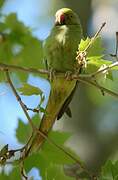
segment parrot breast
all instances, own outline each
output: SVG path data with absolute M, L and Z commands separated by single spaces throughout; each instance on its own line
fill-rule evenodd
M 54 70 L 64 72 L 67 71 L 74 71 L 74 70 L 76 63 L 76 52 L 78 48 L 78 45 L 82 36 L 82 33 L 79 25 L 63 25 L 61 26 L 55 26 L 52 30 L 50 35 L 47 39 L 44 46 L 44 54 L 48 64 L 48 67 L 51 68 L 56 69 Z

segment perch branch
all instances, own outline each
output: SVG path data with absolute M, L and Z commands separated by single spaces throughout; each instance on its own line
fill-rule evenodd
M 5 70 L 14 71 L 18 71 L 30 73 L 34 73 L 41 74 L 50 75 L 50 71 L 48 70 L 43 69 L 29 68 L 19 66 L 13 65 L 11 65 L 0 63 L 0 71 L 7 71 Z M 79 74 L 78 77 L 86 78 L 90 78 L 94 77 L 98 74 L 102 73 L 103 71 L 112 69 L 113 67 L 118 66 L 118 62 L 115 62 L 102 69 L 90 74 Z M 60 77 L 64 77 L 65 75 L 65 73 L 59 72 L 55 72 L 55 75 Z
M 49 71 L 42 69 L 31 68 L 23 67 L 15 65 L 10 65 L 2 63 L 0 63 L 0 70 L 3 71 L 8 70 L 15 71 L 19 71 L 32 73 L 45 74 L 49 75 Z
M 117 98 L 118 98 L 118 94 L 110 90 L 99 85 L 93 81 L 91 81 L 94 77 L 95 79 L 95 76 L 101 73 L 106 70 L 110 70 L 112 68 L 116 66 L 118 66 L 118 61 L 116 62 L 115 62 L 106 67 L 91 74 L 82 74 L 76 75 L 74 72 L 72 75 L 72 79 L 77 79 L 82 82 L 86 84 L 88 84 L 94 86 L 99 89 L 101 89 L 108 94 L 109 94 L 114 97 Z M 4 64 L 0 63 L 0 70 L 3 71 L 11 70 L 15 71 L 19 70 L 20 71 L 29 72 L 29 73 L 31 72 L 41 74 L 45 74 L 49 75 L 50 73 L 51 72 L 43 69 L 27 68 L 19 66 L 9 65 Z M 65 77 L 65 73 L 59 72 L 55 72 L 55 75 L 61 77 Z M 17 93 L 17 98 L 21 100 L 19 96 L 18 95 Z M 22 104 L 23 107 L 26 105 Z M 16 92 L 13 93 L 16 94 Z

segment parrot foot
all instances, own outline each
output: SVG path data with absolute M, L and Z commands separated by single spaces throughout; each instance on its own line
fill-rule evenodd
M 65 74 L 66 81 L 67 80 L 72 80 L 72 72 L 71 71 L 67 71 Z
M 54 81 L 52 80 L 56 77 L 55 74 L 56 71 L 52 68 L 50 68 L 49 77 L 49 81 Z

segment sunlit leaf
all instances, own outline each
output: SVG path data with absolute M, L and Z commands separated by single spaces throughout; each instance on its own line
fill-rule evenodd
M 102 44 L 101 38 L 99 37 L 95 39 L 95 40 L 87 50 L 87 59 L 89 59 L 89 58 L 94 56 L 95 58 L 95 56 L 98 57 L 102 57 L 103 56 L 103 52 L 104 50 Z M 92 38 L 87 37 L 87 39 L 85 40 L 81 40 L 80 44 L 79 45 L 79 49 L 80 51 L 84 51 L 88 44 L 90 43 L 91 39 Z

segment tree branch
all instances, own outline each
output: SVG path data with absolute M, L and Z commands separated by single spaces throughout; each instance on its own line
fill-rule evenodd
M 14 65 L 10 65 L 2 63 L 0 63 L 0 71 L 4 71 L 8 70 L 13 71 L 19 71 L 23 72 L 32 73 L 41 74 L 50 75 L 50 71 L 48 70 L 42 69 L 30 68 L 19 66 Z M 90 74 L 79 74 L 78 77 L 87 78 L 92 78 L 106 70 L 109 70 L 116 66 L 118 66 L 118 61 L 116 62 L 115 62 L 102 69 Z M 60 77 L 64 77 L 65 75 L 65 73 L 61 72 L 55 72 L 55 75 Z
M 102 69 L 95 72 L 89 75 L 92 77 L 95 77 L 96 76 L 104 71 L 107 71 L 111 69 L 116 66 L 118 66 L 118 61 L 113 63 L 109 65 L 108 65 L 104 68 L 102 68 Z
M 49 75 L 49 71 L 42 69 L 31 68 L 23 67 L 15 65 L 10 65 L 2 63 L 0 63 L 0 71 L 10 70 L 13 71 L 19 71 L 32 73 L 45 74 Z
M 94 78 L 99 74 L 106 70 L 109 70 L 116 66 L 118 66 L 118 61 L 117 61 L 102 69 L 90 74 L 80 74 L 78 75 L 74 73 L 70 75 L 71 77 L 71 79 L 78 79 L 78 81 L 79 81 L 86 84 L 91 85 L 99 89 L 116 98 L 118 98 L 118 94 L 117 93 L 110 90 L 104 87 L 99 85 L 99 84 L 94 81 L 93 82 L 93 78 Z M 11 70 L 14 71 L 21 71 L 31 73 L 29 72 L 40 74 L 45 74 L 50 75 L 50 71 L 43 69 L 27 68 L 19 66 L 12 65 L 8 65 L 1 63 L 0 64 L 0 70 L 3 71 Z M 59 72 L 55 72 L 55 75 L 59 77 L 65 77 L 65 73 Z M 21 99 L 19 98 L 21 97 L 17 96 L 18 101 Z M 13 93 L 16 94 L 16 92 Z M 7 75 L 8 77 L 8 74 Z M 22 105 L 23 107 L 23 104 Z
M 110 95 L 116 98 L 118 98 L 118 93 L 112 91 L 100 85 L 96 82 L 94 81 L 90 81 L 89 79 L 81 78 L 76 77 L 78 78 L 75 77 L 74 79 L 78 79 L 78 81 L 82 82 L 88 85 L 91 85 L 99 89 L 104 92 L 105 92 Z

